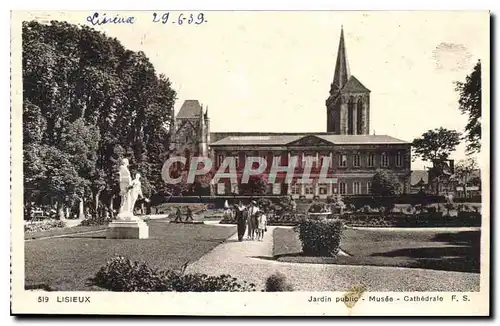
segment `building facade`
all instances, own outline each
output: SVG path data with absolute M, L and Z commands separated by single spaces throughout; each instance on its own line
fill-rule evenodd
M 278 173 L 275 182 L 268 184 L 267 194 L 282 195 L 287 194 L 297 198 L 325 198 L 333 194 L 354 195 L 369 194 L 373 177 L 378 169 L 388 169 L 398 177 L 402 193 L 410 193 L 411 162 L 410 143 L 385 135 L 369 135 L 370 91 L 356 78 L 350 74 L 345 45 L 343 30 L 341 31 L 334 76 L 326 103 L 326 132 L 310 133 L 282 133 L 228 132 L 222 133 L 210 132 L 208 113 L 197 100 L 186 100 L 172 123 L 172 152 L 183 155 L 188 159 L 193 155 L 211 156 L 214 168 L 218 168 L 227 157 L 234 157 L 239 180 L 220 179 L 213 187 L 214 195 L 238 194 L 240 180 L 247 157 L 260 157 L 268 163 L 266 169 L 262 174 L 268 175 L 273 168 L 290 166 L 295 160 L 293 183 L 285 183 L 285 173 Z M 310 171 L 312 182 L 304 184 L 299 182 L 305 171 Z M 326 184 L 319 175 L 325 171 L 330 181 Z

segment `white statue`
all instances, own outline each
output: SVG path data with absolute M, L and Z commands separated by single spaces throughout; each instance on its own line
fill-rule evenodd
M 122 160 L 119 172 L 119 180 L 121 201 L 120 208 L 117 218 L 119 220 L 133 220 L 134 218 L 133 214 L 132 197 L 131 199 L 132 182 L 129 170 L 128 169 L 129 162 L 126 158 Z
M 138 172 L 135 176 L 135 178 L 132 182 L 131 197 L 131 205 L 132 213 L 135 206 L 135 204 L 138 198 L 145 199 L 146 201 L 148 200 L 144 198 L 142 191 L 140 179 L 141 176 Z

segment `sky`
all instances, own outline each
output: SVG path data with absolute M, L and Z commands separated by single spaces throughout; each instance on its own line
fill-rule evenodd
M 158 73 L 163 73 L 169 77 L 178 97 L 175 107 L 177 112 L 185 100 L 196 99 L 208 108 L 212 132 L 234 131 L 307 132 L 326 132 L 326 100 L 333 77 L 341 28 L 343 26 L 350 72 L 371 91 L 370 133 L 389 135 L 410 142 L 427 130 L 441 127 L 462 131 L 468 119 L 458 111 L 458 95 L 454 88 L 454 81 L 464 81 L 478 59 L 489 64 L 489 17 L 487 12 L 335 12 L 331 11 L 273 12 L 204 12 L 205 23 L 197 25 L 171 23 L 182 13 L 187 17 L 191 12 L 196 16 L 200 11 L 170 12 L 167 24 L 153 23 L 153 12 L 119 12 L 101 11 L 100 15 L 128 17 L 135 16 L 135 24 L 105 24 L 94 28 L 120 40 L 125 47 L 135 51 L 143 51 L 150 59 Z M 94 12 L 69 12 L 35 13 L 30 16 L 38 20 L 53 19 L 88 25 L 85 18 Z M 451 157 L 457 160 L 463 159 L 465 145 L 461 144 Z M 431 164 L 418 161 L 412 162 L 412 169 L 420 169 Z

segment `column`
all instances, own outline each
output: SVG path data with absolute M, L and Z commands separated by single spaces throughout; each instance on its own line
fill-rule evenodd
M 347 134 L 348 128 L 347 116 L 348 117 L 347 111 L 348 107 L 347 109 L 348 103 L 344 100 L 342 100 L 342 103 L 340 107 L 340 134 Z
M 357 135 L 358 134 L 357 127 L 357 100 L 354 100 L 353 107 L 353 122 L 352 120 L 353 128 L 353 135 Z
M 319 186 L 318 179 L 315 179 L 313 182 L 314 196 L 319 196 Z
M 362 124 L 362 134 L 370 135 L 369 125 L 368 108 L 367 98 L 364 98 L 363 101 L 363 108 L 362 115 L 363 119 Z

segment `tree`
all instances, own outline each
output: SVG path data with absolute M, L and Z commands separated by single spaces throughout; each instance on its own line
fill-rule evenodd
M 23 142 L 25 197 L 32 199 L 35 193 L 48 198 L 56 198 L 58 206 L 71 205 L 67 198 L 74 199 L 75 194 L 87 201 L 86 206 L 98 207 L 99 202 L 104 202 L 112 215 L 114 201 L 118 193 L 117 171 L 120 160 L 126 157 L 130 160 L 132 174 L 139 172 L 142 176 L 143 192 L 146 196 L 160 190 L 164 184 L 161 177 L 161 171 L 169 141 L 165 123 L 171 120 L 176 94 L 169 79 L 161 74 L 157 75 L 153 66 L 144 53 L 126 50 L 119 41 L 89 27 L 54 21 L 44 24 L 32 21 L 23 23 L 22 30 L 23 54 Z M 51 175 L 55 176 L 55 180 L 45 180 Z
M 421 160 L 433 162 L 444 161 L 448 159 L 450 154 L 456 149 L 456 147 L 460 142 L 460 133 L 440 127 L 426 132 L 419 138 L 413 139 L 412 146 L 414 150 L 414 156 L 422 158 Z
M 429 174 L 433 179 L 436 184 L 436 193 L 439 193 L 439 187 L 440 177 L 445 174 L 447 167 L 446 160 L 448 160 L 450 155 L 456 148 L 456 147 L 460 142 L 460 133 L 456 131 L 446 129 L 441 127 L 426 132 L 419 138 L 414 139 L 412 143 L 415 158 L 420 157 L 422 160 L 431 162 L 433 166 L 429 173 Z
M 457 180 L 459 185 L 463 187 L 464 191 L 464 197 L 467 198 L 467 194 L 466 189 L 467 185 L 471 182 L 473 174 L 478 168 L 477 161 L 473 158 L 468 158 L 468 159 L 457 162 L 455 169 L 455 176 Z
M 378 203 L 383 210 L 381 210 L 382 215 L 390 211 L 394 208 L 394 201 L 392 196 L 399 195 L 401 190 L 399 180 L 392 172 L 383 170 L 378 170 L 374 176 L 372 182 L 371 189 L 372 195 L 383 197 L 377 199 Z
M 371 188 L 371 193 L 376 196 L 380 196 L 384 197 L 388 196 L 392 196 L 400 194 L 400 183 L 398 179 L 392 172 L 383 170 L 379 170 L 374 176 L 372 181 Z
M 471 154 L 479 152 L 481 146 L 480 142 L 481 138 L 481 63 L 479 60 L 470 75 L 466 76 L 465 82 L 456 82 L 456 86 L 455 90 L 459 93 L 459 109 L 462 114 L 468 114 L 468 122 L 465 128 L 465 134 L 464 138 L 467 144 L 467 152 Z
M 266 194 L 267 190 L 267 181 L 265 176 L 263 175 L 251 175 L 247 183 L 241 183 L 239 186 L 239 191 L 240 195 L 262 195 Z

